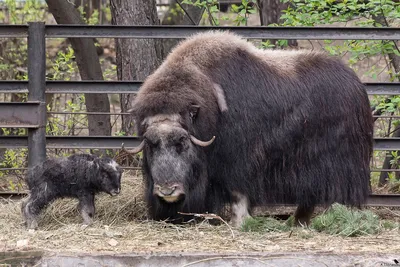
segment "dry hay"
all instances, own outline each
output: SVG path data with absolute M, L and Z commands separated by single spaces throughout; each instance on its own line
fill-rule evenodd
M 96 197 L 96 214 L 94 224 L 88 227 L 82 227 L 82 220 L 76 208 L 77 201 L 69 199 L 59 200 L 53 203 L 41 216 L 38 230 L 31 232 L 24 228 L 20 211 L 20 201 L 14 201 L 0 202 L 0 251 L 27 250 L 45 250 L 51 252 L 87 252 L 120 253 L 133 252 L 137 253 L 156 252 L 213 252 L 234 253 L 257 252 L 309 251 L 322 252 L 380 252 L 394 253 L 400 251 L 400 239 L 398 230 L 385 231 L 378 235 L 347 238 L 320 233 L 307 229 L 295 229 L 287 232 L 265 233 L 243 232 L 228 225 L 222 224 L 217 226 L 209 224 L 207 220 L 197 224 L 175 225 L 163 222 L 150 221 L 146 219 L 146 210 L 141 193 L 143 191 L 141 178 L 124 173 L 123 186 L 120 196 L 114 197 L 103 194 Z

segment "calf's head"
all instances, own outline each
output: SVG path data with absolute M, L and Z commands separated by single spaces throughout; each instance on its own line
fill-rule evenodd
M 131 153 L 137 153 L 143 150 L 144 156 L 146 158 L 147 168 L 151 176 L 151 187 L 153 195 L 157 196 L 164 201 L 170 203 L 178 202 L 185 199 L 191 189 L 196 187 L 196 183 L 204 169 L 204 160 L 202 157 L 202 147 L 209 146 L 214 141 L 215 137 L 213 137 L 208 141 L 204 142 L 199 140 L 188 132 L 179 122 L 179 116 L 169 115 L 160 115 L 145 119 L 143 123 L 146 125 L 142 143 L 137 148 L 127 151 Z
M 99 185 L 101 190 L 111 195 L 112 196 L 118 195 L 120 193 L 121 183 L 122 170 L 118 164 L 113 160 L 109 158 L 105 157 L 106 158 L 101 158 L 97 160 L 96 164 L 98 164 L 100 173 L 99 172 L 100 185 Z

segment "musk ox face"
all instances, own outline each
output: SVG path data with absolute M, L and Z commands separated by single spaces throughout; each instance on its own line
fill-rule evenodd
M 100 184 L 101 190 L 111 195 L 112 196 L 118 195 L 120 193 L 121 183 L 122 170 L 118 164 L 113 160 L 107 158 L 103 158 L 99 160 L 100 175 L 99 173 Z
M 184 200 L 189 193 L 190 189 L 196 187 L 196 182 L 200 173 L 199 169 L 201 164 L 202 147 L 208 146 L 214 141 L 215 137 L 206 142 L 200 141 L 188 132 L 182 125 L 182 119 L 180 115 L 159 115 L 147 118 L 143 122 L 145 129 L 142 142 L 136 149 L 127 151 L 131 153 L 137 153 L 143 150 L 149 167 L 150 176 L 152 177 L 152 194 L 157 197 L 168 203 L 176 203 Z

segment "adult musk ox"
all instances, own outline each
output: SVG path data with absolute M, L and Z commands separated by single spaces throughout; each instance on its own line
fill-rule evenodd
M 252 206 L 279 202 L 299 204 L 295 214 L 295 222 L 299 224 L 308 223 L 316 204 L 328 205 L 337 202 L 361 208 L 369 193 L 369 164 L 373 142 L 373 121 L 365 88 L 354 72 L 338 60 L 320 52 L 304 51 L 267 51 L 258 49 L 238 36 L 228 32 L 208 32 L 193 36 L 179 44 L 169 55 L 160 67 L 145 80 L 133 103 L 132 113 L 137 123 L 139 136 L 143 137 L 143 143 L 129 152 L 143 151 L 143 171 L 147 186 L 147 199 L 151 217 L 158 220 L 182 221 L 182 212 L 203 213 L 218 213 L 225 203 L 230 203 L 232 210 L 231 224 L 238 225 L 249 215 Z
M 88 225 L 92 223 L 92 218 L 95 212 L 95 204 L 94 202 L 95 194 L 99 192 L 105 192 L 113 196 L 117 195 L 120 191 L 122 170 L 114 160 L 108 157 L 100 158 L 95 155 L 89 154 L 76 154 L 68 157 L 56 158 L 48 159 L 28 171 L 26 181 L 30 191 L 30 195 L 28 199 L 24 200 L 21 206 L 22 214 L 28 229 L 34 229 L 38 227 L 37 219 L 40 213 L 46 206 L 57 198 L 70 197 L 79 199 L 78 208 L 84 221 L 84 224 Z

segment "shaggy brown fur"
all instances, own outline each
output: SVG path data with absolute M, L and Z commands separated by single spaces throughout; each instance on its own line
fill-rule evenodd
M 143 168 L 148 188 L 148 201 L 153 219 L 179 218 L 178 212 L 219 212 L 224 203 L 231 202 L 235 214 L 247 215 L 246 208 L 276 202 L 297 203 L 299 207 L 295 215 L 297 223 L 308 223 L 315 205 L 337 202 L 361 207 L 369 194 L 369 161 L 372 152 L 373 122 L 366 90 L 354 72 L 337 59 L 320 52 L 302 51 L 263 51 L 230 32 L 209 32 L 196 35 L 179 44 L 156 71 L 146 79 L 133 104 L 133 113 L 136 119 L 139 133 L 145 139 Z M 184 197 L 179 202 L 165 203 L 153 194 L 154 184 L 164 183 L 169 185 L 173 182 L 180 185 Z M 206 147 L 198 147 L 187 141 L 171 141 L 178 131 L 181 137 L 192 135 L 205 141 L 216 135 L 214 143 Z M 162 133 L 152 127 L 150 142 L 146 135 L 149 128 L 148 117 L 164 114 Z M 161 157 L 164 169 L 153 172 Z M 184 147 L 181 153 L 176 152 L 176 145 Z M 154 147 L 154 142 L 164 145 Z M 233 218 L 240 223 L 241 219 Z

